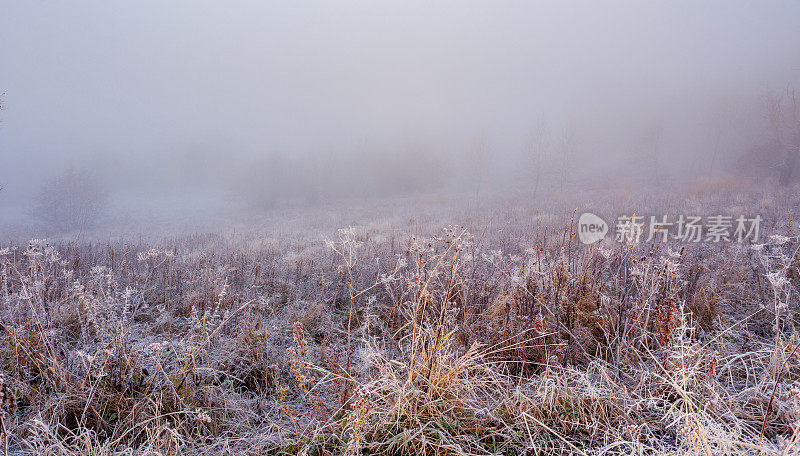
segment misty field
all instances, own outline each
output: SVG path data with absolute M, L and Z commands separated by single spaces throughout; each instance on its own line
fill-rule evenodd
M 380 456 L 800 456 L 800 0 L 333 0 L 156 0 L 0 1 L 0 456 L 203 456 L 207 455 Z
M 513 454 L 796 454 L 800 445 L 799 228 L 792 215 L 800 205 L 800 188 L 765 185 L 731 190 L 721 187 L 677 191 L 670 195 L 594 198 L 592 209 L 599 214 L 651 213 L 758 214 L 763 218 L 757 242 L 615 242 L 611 236 L 592 246 L 578 241 L 573 213 L 554 203 L 543 207 L 524 199 L 487 202 L 493 210 L 478 210 L 470 203 L 441 217 L 435 205 L 398 207 L 371 215 L 372 224 L 338 229 L 313 210 L 276 224 L 267 233 L 230 231 L 225 235 L 185 235 L 158 240 L 96 242 L 35 240 L 4 245 L 0 252 L 0 360 L 5 452 L 28 454 L 308 454 Z

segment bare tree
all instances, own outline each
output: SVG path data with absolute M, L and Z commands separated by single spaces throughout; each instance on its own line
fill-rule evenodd
M 471 182 L 475 190 L 475 197 L 476 203 L 479 199 L 480 195 L 490 163 L 490 159 L 491 153 L 489 144 L 485 136 L 478 136 L 473 139 L 467 151 L 468 173 L 469 182 Z
M 550 147 L 551 140 L 549 130 L 547 124 L 543 121 L 539 121 L 532 135 L 529 138 L 525 147 L 525 156 L 527 163 L 526 169 L 528 176 L 532 181 L 533 188 L 532 193 L 535 199 L 541 182 L 541 178 L 546 164 L 546 160 Z
M 786 93 L 776 93 L 768 94 L 765 98 L 767 117 L 771 127 L 775 142 L 781 150 L 782 160 L 779 172 L 779 181 L 782 185 L 786 185 L 794 179 L 800 153 L 800 105 L 798 99 L 800 95 L 795 89 L 787 88 Z
M 34 205 L 34 216 L 55 230 L 67 230 L 88 228 L 99 224 L 108 213 L 108 204 L 107 193 L 104 187 L 89 173 L 69 169 L 43 182 Z
M 632 144 L 632 148 L 630 152 L 632 164 L 641 172 L 643 178 L 658 180 L 660 177 L 659 172 L 660 166 L 659 162 L 664 136 L 664 129 L 662 123 L 657 119 L 653 119 L 643 126 L 635 140 Z
M 559 191 L 563 193 L 569 177 L 570 175 L 570 171 L 574 169 L 573 164 L 576 148 L 576 135 L 574 127 L 569 125 L 564 128 L 561 140 L 561 173 L 559 187 Z

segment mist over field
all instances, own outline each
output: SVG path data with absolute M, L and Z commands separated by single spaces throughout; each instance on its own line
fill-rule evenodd
M 767 175 L 785 159 L 779 151 L 742 165 L 742 157 L 773 140 L 767 107 L 769 98 L 784 96 L 800 82 L 800 28 L 795 27 L 800 8 L 796 2 L 500 2 L 443 2 L 433 6 L 422 2 L 134 2 L 81 2 L 74 4 L 44 1 L 8 3 L 0 17 L 0 89 L 4 93 L 0 129 L 0 180 L 5 186 L 0 202 L 5 226 L 29 232 L 39 221 L 31 207 L 44 182 L 69 169 L 94 176 L 109 199 L 108 223 L 161 213 L 175 217 L 258 211 L 278 205 L 309 206 L 344 200 L 363 204 L 365 199 L 415 195 L 446 197 L 537 190 L 538 194 L 584 186 L 587 180 L 636 184 L 645 181 L 756 171 Z
M 784 456 L 800 455 L 800 2 L 796 1 L 225 1 L 0 1 L 0 454 L 78 456 L 304 455 L 461 456 L 607 455 Z

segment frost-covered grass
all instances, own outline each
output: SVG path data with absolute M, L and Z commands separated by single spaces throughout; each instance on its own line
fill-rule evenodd
M 761 241 L 756 245 L 728 243 L 622 245 L 608 242 L 586 248 L 572 234 L 570 201 L 542 205 L 524 198 L 499 198 L 477 206 L 411 205 L 375 213 L 369 223 L 337 231 L 343 220 L 323 211 L 272 221 L 268 228 L 221 235 L 185 235 L 160 241 L 98 243 L 37 240 L 23 245 L 6 244 L 0 252 L 0 363 L 4 444 L 7 453 L 62 454 L 795 454 L 800 448 L 799 271 L 797 224 L 791 217 L 799 202 L 797 188 L 754 187 L 734 194 L 728 189 L 644 197 L 618 193 L 582 195 L 583 207 L 608 217 L 622 213 L 763 215 Z

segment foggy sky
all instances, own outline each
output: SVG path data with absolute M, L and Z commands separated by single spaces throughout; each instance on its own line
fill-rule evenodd
M 502 165 L 522 149 L 543 121 L 559 138 L 565 128 L 578 131 L 583 160 L 619 161 L 634 144 L 627 132 L 657 124 L 673 133 L 663 146 L 678 159 L 689 159 L 705 152 L 708 135 L 699 132 L 741 114 L 735 109 L 763 92 L 800 81 L 800 1 L 599 1 L 316 2 L 86 1 L 65 2 L 36 0 L 0 2 L 0 92 L 5 92 L 5 110 L 0 113 L 0 182 L 6 183 L 8 197 L 20 199 L 45 176 L 68 165 L 100 170 L 109 185 L 136 189 L 142 182 L 171 191 L 185 181 L 201 186 L 219 170 L 246 166 L 253 158 L 276 153 L 313 161 L 354 150 L 370 154 L 402 154 L 404 144 L 443 154 L 466 147 L 477 138 L 485 138 L 493 159 Z

